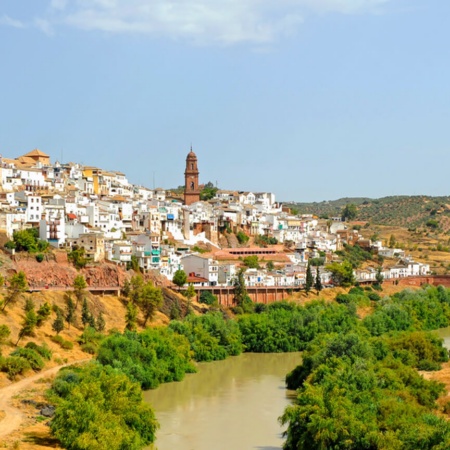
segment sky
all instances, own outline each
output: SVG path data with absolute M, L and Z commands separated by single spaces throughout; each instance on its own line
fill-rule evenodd
M 198 158 L 201 184 L 211 181 L 223 189 L 275 193 L 278 201 L 320 201 L 348 197 L 381 197 L 391 195 L 449 195 L 450 147 L 450 2 L 443 0 L 0 0 L 0 154 L 13 159 L 37 147 L 51 156 L 51 161 L 75 162 L 124 172 L 132 183 L 150 187 L 172 188 L 184 184 L 185 159 L 191 145 Z

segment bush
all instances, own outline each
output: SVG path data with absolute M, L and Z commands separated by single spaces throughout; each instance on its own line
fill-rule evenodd
M 380 295 L 374 292 L 370 292 L 368 295 L 368 298 L 373 301 L 379 301 L 381 299 Z
M 86 353 L 94 354 L 98 348 L 101 342 L 106 336 L 100 332 L 96 331 L 94 327 L 89 326 L 84 329 L 83 334 L 79 337 L 78 342 L 80 343 L 82 350 L 88 352 Z
M 242 307 L 240 306 L 236 306 L 231 308 L 232 312 L 237 315 L 241 315 L 244 314 L 244 311 Z
M 81 347 L 82 351 L 86 352 L 86 353 L 94 355 L 96 352 L 99 346 L 94 343 L 90 342 L 91 343 L 82 344 Z
M 140 450 L 153 442 L 158 424 L 151 407 L 143 402 L 142 393 L 138 384 L 132 381 L 122 372 L 109 366 L 103 367 L 98 364 L 89 364 L 81 370 L 69 369 L 62 371 L 54 383 L 53 397 L 57 396 L 56 387 L 63 388 L 63 396 L 56 399 L 57 407 L 50 425 L 52 433 L 58 438 L 64 448 L 70 449 L 121 450 Z
M 246 235 L 243 231 L 239 231 L 236 236 L 239 243 L 240 244 L 244 244 L 248 242 L 249 240 L 249 236 Z
M 258 314 L 263 312 L 267 310 L 267 305 L 263 303 L 255 303 L 254 312 Z
M 0 344 L 1 344 L 5 343 L 9 336 L 10 336 L 11 332 L 8 326 L 6 325 L 0 325 Z
M 51 340 L 56 343 L 60 345 L 61 348 L 68 350 L 72 350 L 73 348 L 73 343 L 64 339 L 60 336 L 58 335 L 56 335 L 51 337 Z
M 4 358 L 1 363 L 1 366 L 0 370 L 7 373 L 8 377 L 13 380 L 14 380 L 17 375 L 22 374 L 31 368 L 30 364 L 26 358 L 15 356 L 9 356 L 11 357 Z
M 30 348 L 19 348 L 11 353 L 11 356 L 16 357 L 20 357 L 26 359 L 29 363 L 31 368 L 36 371 L 40 371 L 44 368 L 45 364 L 41 356 L 34 350 Z
M 38 253 L 37 255 L 36 253 L 36 261 L 40 263 L 41 262 L 44 260 L 44 255 L 42 253 Z
M 48 347 L 46 343 L 45 343 L 41 346 L 40 346 L 33 342 L 28 342 L 25 347 L 31 349 L 35 351 L 41 356 L 46 359 L 49 360 L 51 359 L 52 353 L 51 349 Z
M 161 382 L 180 381 L 184 376 L 186 372 L 195 372 L 195 368 L 191 362 L 190 347 L 189 343 L 185 337 L 178 334 L 167 328 L 147 328 L 143 333 L 136 333 L 127 331 L 123 334 L 114 334 L 103 340 L 99 348 L 97 359 L 100 364 L 120 368 L 131 380 L 139 382 L 143 389 L 149 389 L 156 388 Z
M 209 291 L 202 291 L 200 295 L 199 302 L 202 303 L 209 305 L 212 305 L 217 303 L 217 297 L 214 295 Z

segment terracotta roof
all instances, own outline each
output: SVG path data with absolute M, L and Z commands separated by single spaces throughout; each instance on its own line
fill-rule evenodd
M 69 213 L 67 215 L 68 219 L 72 220 L 77 219 L 77 216 L 75 214 Z
M 29 152 L 22 156 L 28 157 L 35 156 L 45 157 L 49 157 L 50 156 L 46 154 L 38 149 L 35 149 Z
M 18 161 L 25 164 L 34 164 L 37 162 L 34 159 L 28 156 L 24 155 L 17 158 L 17 162 Z
M 188 276 L 187 279 L 187 283 L 193 283 L 200 282 L 204 283 L 205 282 L 209 283 L 209 280 L 207 279 L 202 277 Z

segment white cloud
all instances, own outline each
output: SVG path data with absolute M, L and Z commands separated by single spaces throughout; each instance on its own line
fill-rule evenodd
M 4 25 L 9 26 L 16 28 L 25 28 L 25 24 L 18 20 L 14 19 L 13 19 L 5 14 L 4 13 L 1 17 L 0 15 L 0 25 Z
M 55 34 L 54 31 L 52 24 L 47 20 L 46 19 L 36 18 L 34 21 L 34 25 L 41 31 L 49 36 L 53 36 Z
M 55 23 L 64 24 L 86 30 L 98 30 L 113 33 L 142 33 L 178 39 L 185 39 L 201 43 L 212 43 L 231 44 L 241 42 L 249 42 L 262 44 L 271 42 L 281 36 L 294 33 L 300 24 L 309 14 L 334 12 L 346 14 L 375 12 L 384 4 L 392 0 L 52 0 L 48 20 Z
M 58 10 L 64 10 L 66 7 L 68 3 L 68 0 L 51 0 L 51 8 Z

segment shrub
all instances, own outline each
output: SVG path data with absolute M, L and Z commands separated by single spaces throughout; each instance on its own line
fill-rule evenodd
M 17 357 L 21 357 L 25 359 L 29 362 L 30 366 L 33 370 L 38 371 L 42 370 L 45 364 L 41 356 L 34 350 L 30 348 L 23 348 L 21 347 L 12 352 L 11 356 Z
M 254 312 L 258 314 L 263 312 L 267 310 L 267 305 L 263 303 L 255 303 Z
M 15 356 L 11 356 L 2 360 L 1 369 L 2 372 L 6 372 L 10 379 L 14 380 L 16 376 L 25 372 L 30 369 L 30 364 L 26 358 Z
M 46 343 L 45 343 L 41 346 L 40 346 L 33 342 L 28 342 L 25 346 L 25 348 L 27 348 L 31 349 L 35 351 L 41 356 L 46 359 L 49 360 L 51 359 L 52 353 L 51 349 L 48 347 Z
M 443 410 L 444 413 L 448 415 L 450 414 L 450 402 L 446 402 L 444 405 Z
M 234 306 L 236 307 L 232 307 L 231 309 L 234 314 L 239 315 L 244 314 L 244 311 L 242 307 L 240 306 Z
M 83 344 L 81 346 L 82 351 L 83 351 L 89 354 L 95 354 L 99 346 L 94 343 L 90 342 L 89 343 Z
M 58 439 L 64 448 L 71 449 L 122 450 L 138 450 L 146 447 L 154 441 L 158 424 L 151 407 L 143 402 L 141 389 L 138 384 L 133 382 L 122 372 L 109 366 L 103 367 L 98 364 L 91 364 L 76 372 L 72 368 L 61 373 L 55 381 L 54 388 L 61 379 L 64 389 L 64 396 L 56 401 L 57 407 L 50 425 L 52 432 Z
M 374 292 L 370 292 L 368 295 L 368 298 L 373 301 L 379 301 L 381 299 L 380 295 Z
M 44 260 L 44 255 L 42 253 L 38 253 L 37 255 L 36 253 L 36 261 L 40 263 L 41 262 Z
M 183 378 L 186 372 L 195 372 L 195 368 L 191 362 L 191 353 L 189 343 L 187 339 L 170 329 L 161 327 L 159 328 L 148 328 L 142 333 L 136 333 L 127 331 L 123 334 L 114 334 L 103 340 L 98 351 L 97 361 L 103 365 L 117 367 L 134 381 L 138 381 L 144 389 L 156 388 L 161 382 L 179 381 Z
M 50 338 L 52 341 L 60 345 L 60 347 L 64 349 L 69 350 L 73 349 L 73 343 L 70 341 L 64 340 L 61 336 L 57 335 L 55 335 Z
M 202 293 L 200 295 L 199 302 L 202 303 L 209 305 L 212 305 L 217 303 L 217 297 L 214 295 L 209 291 L 202 291 Z
M 5 343 L 8 337 L 10 336 L 11 332 L 8 326 L 6 325 L 0 325 L 0 344 L 1 344 Z
M 236 236 L 240 244 L 244 244 L 248 242 L 249 240 L 249 236 L 246 235 L 243 231 L 239 231 Z
M 82 346 L 88 344 L 89 344 L 94 347 L 97 348 L 98 346 L 105 337 L 102 333 L 95 330 L 95 328 L 89 326 L 84 329 L 83 334 L 79 337 L 78 341 Z

